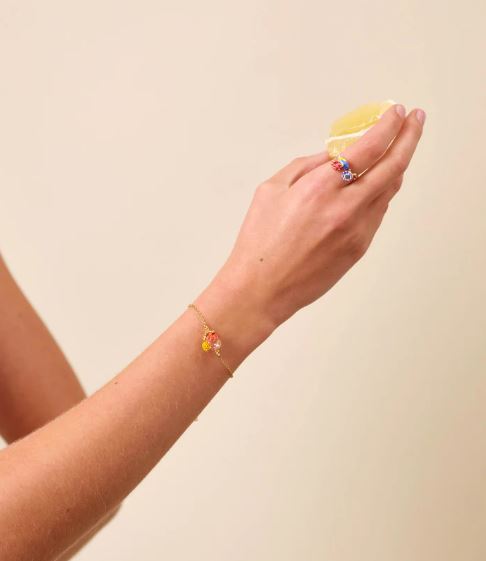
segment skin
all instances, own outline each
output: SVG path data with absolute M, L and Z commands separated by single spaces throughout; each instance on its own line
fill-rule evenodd
M 51 335 L 14 280 L 4 262 L 0 261 L 0 432 L 7 443 L 11 443 L 43 425 L 86 397 L 85 392 L 63 354 Z
M 201 323 L 192 309 L 186 309 L 142 354 L 89 398 L 84 399 L 36 430 L 17 440 L 0 452 L 0 558 L 13 561 L 54 560 L 94 527 L 136 487 L 191 424 L 229 378 L 227 371 L 212 351 L 205 353 L 201 350 Z M 223 342 L 222 355 L 234 370 L 283 323 L 299 310 L 322 296 L 364 255 L 380 224 L 391 200 L 399 189 L 422 132 L 421 110 L 414 110 L 406 118 L 393 106 L 367 134 L 343 153 L 357 173 L 366 172 L 355 183 L 345 186 L 325 153 L 298 158 L 257 187 L 231 253 L 207 287 L 192 300 L 204 314 L 210 326 L 217 330 Z
M 2 258 L 0 259 L 0 434 L 8 444 L 29 434 L 64 412 L 85 398 L 86 394 L 74 372 L 58 345 L 15 281 Z M 66 561 L 92 538 L 119 510 L 119 504 L 96 524 L 84 538 L 79 540 L 59 561 Z

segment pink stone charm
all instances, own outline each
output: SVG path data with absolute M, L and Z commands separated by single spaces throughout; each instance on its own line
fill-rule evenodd
M 212 344 L 214 344 L 219 338 L 219 337 L 215 331 L 209 331 L 206 335 L 206 339 Z
M 204 337 L 204 341 L 208 349 L 211 348 L 219 355 L 222 344 L 218 334 L 213 330 L 211 330 L 206 333 Z
M 341 161 L 336 159 L 335 159 L 333 160 L 332 160 L 331 164 L 334 170 L 341 171 L 343 170 L 343 165 Z

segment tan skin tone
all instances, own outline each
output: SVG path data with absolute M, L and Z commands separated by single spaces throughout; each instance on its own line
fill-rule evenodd
M 15 281 L 2 258 L 0 256 L 0 434 L 8 445 L 32 432 L 85 398 L 86 394 L 74 372 L 54 339 Z M 119 504 L 93 527 L 87 535 L 60 557 L 58 561 L 67 561 L 115 515 L 119 508 Z
M 225 368 L 212 351 L 205 354 L 200 348 L 201 325 L 193 310 L 186 309 L 139 357 L 90 397 L 81 401 L 43 426 L 11 444 L 0 452 L 0 558 L 13 561 L 54 560 L 98 523 L 134 489 L 172 446 L 229 378 Z M 325 153 L 296 159 L 257 188 L 231 253 L 207 287 L 193 300 L 221 336 L 225 361 L 234 369 L 280 325 L 300 309 L 322 296 L 363 256 L 380 224 L 390 201 L 398 190 L 422 132 L 421 111 L 414 110 L 407 117 L 401 116 L 394 105 L 366 135 L 343 153 L 357 173 L 367 170 L 355 183 L 345 186 Z
M 11 276 L 4 262 L 0 260 L 0 431 L 6 442 L 10 443 L 28 434 L 86 397 L 85 393 L 68 362 L 48 331 Z

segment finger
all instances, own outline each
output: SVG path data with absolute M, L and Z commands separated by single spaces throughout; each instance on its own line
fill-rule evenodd
M 273 182 L 287 185 L 289 187 L 295 183 L 298 179 L 318 166 L 323 164 L 330 160 L 327 150 L 320 152 L 312 155 L 297 157 L 270 178 L 268 182 Z
M 387 110 L 373 127 L 368 130 L 357 142 L 353 144 L 343 151 L 342 156 L 350 162 L 351 169 L 359 175 L 367 170 L 381 158 L 401 129 L 405 120 L 406 111 L 404 106 L 400 104 L 396 104 L 387 109 Z
M 370 244 L 380 226 L 386 213 L 388 209 L 389 204 L 387 200 L 383 199 L 377 199 L 374 203 L 370 208 L 367 214 L 366 219 L 366 236 L 368 240 Z
M 403 124 L 405 115 L 405 109 L 402 105 L 398 104 L 389 108 L 381 117 L 378 122 L 355 143 L 343 151 L 342 156 L 349 161 L 352 171 L 359 174 L 371 167 L 381 157 L 400 130 Z M 331 163 L 327 162 L 309 172 L 300 179 L 301 182 L 307 182 L 313 185 L 328 185 L 335 188 L 341 187 L 344 185 L 341 173 L 332 168 Z
M 387 206 L 395 195 L 396 195 L 401 188 L 405 174 L 401 174 L 396 178 L 392 180 L 386 189 L 370 201 L 370 206 Z
M 408 116 L 399 134 L 389 149 L 376 165 L 354 183 L 350 185 L 356 192 L 361 194 L 362 197 L 371 201 L 379 195 L 391 188 L 397 180 L 406 170 L 412 158 L 423 131 L 423 123 L 421 115 L 425 115 L 422 110 L 414 109 Z

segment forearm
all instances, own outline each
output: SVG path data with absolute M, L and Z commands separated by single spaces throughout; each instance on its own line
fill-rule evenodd
M 62 351 L 10 273 L 5 263 L 0 259 L 0 433 L 9 444 L 42 426 L 86 397 L 84 390 Z M 58 561 L 67 561 L 100 531 L 113 517 L 122 505 L 116 506 L 81 538 Z
M 41 426 L 83 399 L 86 395 L 80 383 L 59 347 L 10 274 L 2 259 L 0 257 L 0 433 L 8 443 L 24 436 Z
M 58 557 L 56 557 L 54 561 L 69 561 L 93 538 L 113 519 L 121 507 L 121 503 L 105 515 L 85 534 L 81 537 Z
M 13 561 L 29 559 L 34 551 L 39 561 L 54 559 L 94 525 L 110 510 L 120 503 L 157 463 L 229 378 L 226 370 L 214 354 L 201 352 L 201 324 L 192 310 L 186 309 L 150 347 L 123 371 L 94 394 L 41 428 L 0 452 L 0 479 L 2 483 L 2 498 L 0 505 L 0 550 L 4 557 Z M 224 347 L 222 353 L 234 369 L 270 334 L 272 327 L 263 319 L 257 302 L 252 300 L 252 290 L 242 290 L 223 281 L 213 282 L 195 301 L 220 334 Z
M 10 561 L 53 560 L 90 529 L 131 491 L 156 464 L 228 379 L 227 371 L 214 354 L 201 352 L 201 326 L 193 310 L 184 310 L 169 328 L 139 357 L 121 373 L 95 393 L 49 423 L 0 452 L 0 554 Z M 366 171 L 356 184 L 343 187 L 343 179 L 325 153 L 297 159 L 258 187 L 235 244 L 230 262 L 195 302 L 222 338 L 224 358 L 234 369 L 281 323 L 328 291 L 365 252 L 381 222 L 389 202 L 401 186 L 401 179 L 421 135 L 423 120 L 419 112 L 413 112 L 404 120 L 402 107 L 390 108 L 358 142 L 345 150 L 343 156 L 354 164 L 354 172 Z

